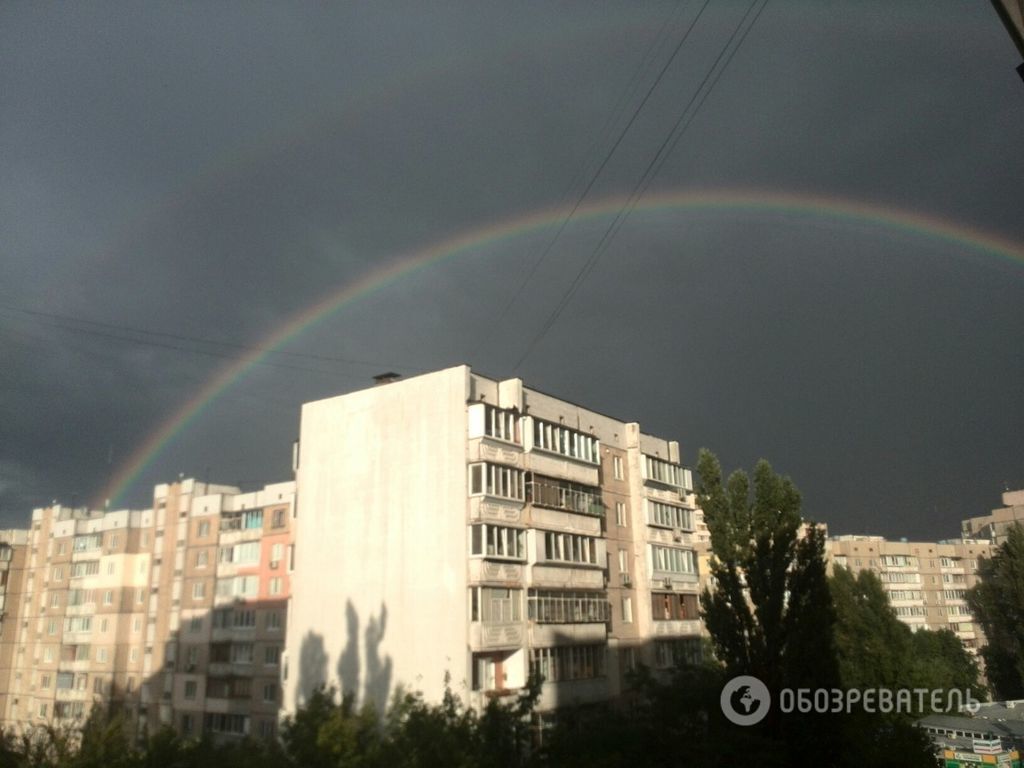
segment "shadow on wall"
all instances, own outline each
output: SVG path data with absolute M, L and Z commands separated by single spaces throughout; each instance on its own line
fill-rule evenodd
M 343 695 L 352 695 L 361 703 L 372 702 L 381 712 L 386 708 L 391 691 L 393 668 L 391 656 L 381 656 L 381 647 L 387 628 L 387 608 L 383 602 L 378 616 L 370 615 L 364 630 L 360 631 L 360 618 L 350 599 L 346 604 L 346 643 L 338 658 L 335 670 L 338 687 Z M 315 687 L 329 682 L 327 672 L 328 660 L 323 637 L 310 630 L 302 640 L 299 656 L 298 702 L 304 703 Z

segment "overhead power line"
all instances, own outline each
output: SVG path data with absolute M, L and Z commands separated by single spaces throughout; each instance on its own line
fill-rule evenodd
M 531 280 L 548 256 L 589 193 L 592 189 L 670 67 L 680 52 L 711 0 L 705 0 L 702 6 L 687 28 L 650 86 L 596 169 L 553 235 L 547 243 L 511 297 L 503 307 L 482 337 L 482 341 L 473 352 L 473 357 L 486 342 L 518 300 Z M 620 105 L 628 102 L 639 83 L 639 74 L 648 66 L 647 62 L 655 48 L 661 48 L 659 39 L 670 21 L 666 20 L 655 39 L 648 48 L 624 93 L 629 95 L 624 98 L 620 96 L 612 113 L 613 117 Z M 576 185 L 579 173 L 572 182 L 570 189 Z
M 636 206 L 695 117 L 767 5 L 768 0 L 763 0 L 755 13 L 754 9 L 760 0 L 753 0 L 689 99 L 686 105 L 655 153 L 624 203 L 556 305 L 514 366 L 513 371 L 518 370 L 557 322 L 582 284 L 591 273 L 599 260 Z
M 424 369 L 408 366 L 398 366 L 394 363 L 387 363 L 309 353 L 294 352 L 230 341 L 211 339 L 139 328 L 55 313 L 0 304 L 0 312 L 13 313 L 33 318 L 45 325 L 65 331 L 143 346 L 236 361 L 243 359 L 245 355 L 210 349 L 206 349 L 170 343 L 176 341 L 222 347 L 242 352 L 278 355 L 321 362 L 364 365 L 380 367 L 402 367 L 407 370 L 420 371 Z M 341 375 L 324 369 L 259 359 L 253 359 L 254 364 L 291 370 Z M 154 339 L 166 339 L 171 341 L 158 341 Z

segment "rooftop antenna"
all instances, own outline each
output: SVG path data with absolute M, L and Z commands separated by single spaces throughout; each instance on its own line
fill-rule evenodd
M 107 481 L 106 485 L 109 490 L 113 479 L 112 463 L 113 453 L 112 443 L 108 443 L 107 464 Z M 104 512 L 109 511 L 111 502 L 109 497 L 104 499 Z

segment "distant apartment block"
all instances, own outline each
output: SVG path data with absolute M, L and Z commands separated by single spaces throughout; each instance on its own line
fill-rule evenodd
M 856 572 L 869 569 L 878 575 L 897 616 L 912 629 L 952 630 L 968 649 L 976 649 L 985 641 L 966 602 L 966 591 L 977 583 L 979 558 L 991 556 L 992 544 L 988 540 L 966 539 L 931 542 L 890 541 L 880 536 L 831 536 L 826 545 L 833 565 L 846 567 Z
M 17 642 L 21 619 L 21 604 L 25 571 L 25 563 L 28 550 L 28 530 L 6 530 L 0 532 L 0 719 L 8 709 L 11 686 L 16 676 L 21 674 L 21 670 L 14 668 L 17 657 Z
M 292 600 L 288 629 L 284 709 L 293 712 L 317 685 L 326 683 L 381 705 L 399 684 L 439 700 L 447 673 L 453 689 L 474 705 L 518 692 L 532 671 L 544 677 L 539 709 L 611 698 L 624 690 L 624 674 L 641 662 L 658 669 L 700 654 L 694 500 L 691 472 L 681 464 L 678 443 L 642 433 L 640 427 L 530 389 L 520 379 L 493 380 L 460 366 L 304 405 L 296 454 L 297 524 Z
M 988 515 L 975 517 L 967 519 L 962 522 L 962 535 L 966 538 L 982 538 L 991 540 L 995 545 L 1000 545 L 1005 542 L 1007 535 L 1007 530 L 1013 525 L 1018 523 L 1024 525 L 1024 490 L 1007 491 L 1002 494 L 1003 507 L 994 510 Z
M 81 721 L 97 702 L 125 711 L 140 732 L 168 724 L 187 734 L 270 735 L 275 731 L 279 704 L 279 661 L 283 644 L 289 584 L 287 561 L 293 528 L 294 483 L 281 483 L 250 494 L 235 488 L 184 480 L 156 487 L 152 509 L 107 512 L 56 506 L 34 510 L 19 570 L 17 628 L 1 625 L 0 665 L 8 653 L 13 659 L 5 696 L 0 691 L 0 721 L 21 729 L 32 725 Z

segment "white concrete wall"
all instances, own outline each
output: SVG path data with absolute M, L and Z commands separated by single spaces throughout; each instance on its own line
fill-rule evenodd
M 383 705 L 398 685 L 421 691 L 432 701 L 440 699 L 446 670 L 458 691 L 468 677 L 466 408 L 469 369 L 458 367 L 304 405 L 302 412 L 297 479 L 297 531 L 293 585 L 286 644 L 287 680 L 283 682 L 285 712 L 292 712 L 316 684 L 324 681 L 337 687 L 358 685 L 357 695 Z

